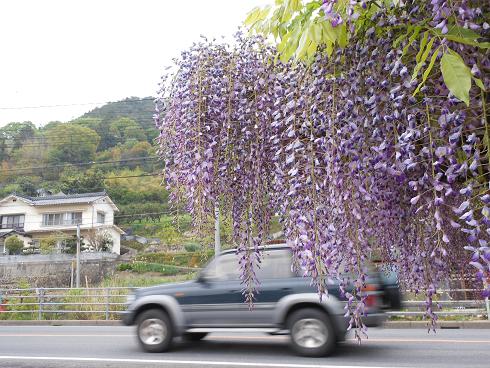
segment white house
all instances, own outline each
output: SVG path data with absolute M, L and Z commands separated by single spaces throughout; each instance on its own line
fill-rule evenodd
M 103 232 L 105 236 L 110 238 L 112 243 L 112 252 L 120 254 L 120 237 L 124 232 L 114 224 L 114 212 L 119 210 L 109 197 L 106 192 L 98 192 L 69 195 L 61 194 L 36 197 L 23 196 L 16 194 L 12 194 L 0 200 L 0 254 L 5 254 L 4 239 L 13 233 L 23 240 L 25 247 L 39 247 L 41 239 L 59 235 L 70 236 L 76 236 L 77 225 L 80 225 L 80 231 L 86 246 L 90 245 L 88 239 L 93 238 L 93 234 Z

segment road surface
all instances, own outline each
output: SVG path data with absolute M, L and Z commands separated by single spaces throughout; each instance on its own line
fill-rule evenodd
M 286 336 L 270 336 L 254 332 L 240 333 L 216 333 L 197 343 L 189 343 L 177 342 L 171 352 L 159 354 L 150 354 L 140 351 L 135 340 L 133 328 L 125 327 L 82 326 L 78 327 L 60 326 L 0 326 L 0 368 L 32 368 L 36 367 L 71 368 L 122 368 L 137 367 L 216 368 L 231 367 L 284 368 L 393 367 L 401 368 L 408 367 L 418 368 L 427 367 L 467 367 L 471 368 L 490 367 L 490 330 L 480 329 L 455 330 L 451 329 L 438 330 L 437 334 L 427 334 L 426 330 L 386 329 L 369 329 L 369 339 L 359 345 L 351 339 L 340 345 L 333 356 L 325 358 L 304 358 L 293 355 L 288 346 Z

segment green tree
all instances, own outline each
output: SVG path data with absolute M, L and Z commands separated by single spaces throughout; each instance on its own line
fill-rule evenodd
M 51 121 L 49 122 L 40 128 L 41 132 L 49 130 L 54 128 L 63 124 L 63 122 L 59 121 Z
M 41 254 L 50 254 L 55 252 L 58 240 L 58 239 L 59 238 L 54 235 L 51 236 L 41 240 L 40 243 L 40 248 Z
M 154 149 L 148 142 L 144 141 L 142 142 L 138 142 L 134 144 L 128 149 L 122 150 L 120 158 L 122 160 L 129 160 L 127 161 L 122 161 L 120 164 L 121 167 L 127 167 L 131 169 L 135 169 L 137 167 L 142 167 L 150 170 L 154 163 L 153 161 L 147 159 L 143 160 L 137 160 L 140 158 L 144 158 L 155 155 Z
M 37 131 L 36 126 L 31 122 L 28 121 L 24 122 L 12 122 L 8 124 L 4 127 L 0 129 L 0 137 L 6 140 L 7 143 L 14 149 L 21 147 L 22 143 L 29 138 L 34 137 Z
M 104 151 L 112 147 L 117 146 L 118 142 L 116 138 L 110 131 L 109 127 L 109 123 L 101 118 L 97 117 L 80 117 L 70 123 L 79 125 L 94 130 L 100 137 L 100 142 L 97 149 L 98 152 Z
M 105 190 L 103 174 L 100 170 L 91 169 L 84 172 L 74 167 L 67 167 L 60 176 L 59 183 L 59 189 L 66 194 L 83 193 L 96 192 Z
M 9 254 L 16 255 L 21 254 L 22 248 L 23 250 L 24 245 L 23 241 L 18 237 L 14 235 L 6 238 L 5 242 L 5 246 L 9 253 Z
M 102 120 L 102 127 L 107 131 L 106 127 L 115 119 L 122 117 L 127 117 L 137 122 L 143 129 L 146 135 L 146 139 L 150 142 L 158 135 L 158 131 L 155 126 L 153 116 L 155 108 L 154 101 L 154 97 L 148 97 L 142 98 L 134 97 L 130 97 L 123 100 L 106 104 L 104 106 L 98 107 L 80 117 L 83 118 L 98 118 Z M 103 135 L 96 128 L 96 130 L 102 138 L 100 150 L 104 150 L 111 147 L 115 146 L 115 144 L 107 145 Z
M 36 178 L 23 176 L 22 176 L 17 178 L 16 183 L 17 183 L 19 187 L 18 192 L 21 194 L 28 196 L 36 196 L 37 194 L 37 188 L 39 181 L 39 177 L 37 181 Z
M 110 131 L 117 141 L 122 143 L 127 141 L 133 139 L 137 141 L 141 141 L 146 140 L 146 135 L 143 129 L 137 123 L 137 122 L 129 118 L 122 117 L 112 121 L 109 128 Z
M 48 160 L 49 164 L 71 163 L 75 164 L 80 162 L 84 162 L 94 160 L 97 147 L 100 141 L 100 136 L 94 130 L 75 124 L 61 124 L 45 132 L 49 142 Z

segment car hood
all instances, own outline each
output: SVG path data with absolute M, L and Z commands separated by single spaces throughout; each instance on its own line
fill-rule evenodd
M 185 290 L 185 289 L 195 283 L 195 281 L 188 281 L 184 282 L 174 283 L 158 285 L 150 287 L 141 288 L 136 290 L 135 294 L 137 298 L 149 295 L 166 295 Z

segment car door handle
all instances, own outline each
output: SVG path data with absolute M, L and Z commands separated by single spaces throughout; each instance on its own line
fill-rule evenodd
M 288 287 L 284 287 L 284 288 L 279 289 L 282 291 L 289 291 L 292 289 Z

